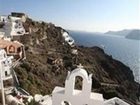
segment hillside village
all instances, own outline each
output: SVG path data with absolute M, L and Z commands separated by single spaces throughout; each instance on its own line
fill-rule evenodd
M 129 67 L 127 67 L 119 61 L 115 60 L 110 56 L 106 55 L 103 50 L 97 47 L 88 48 L 83 46 L 77 46 L 73 38 L 69 34 L 68 32 L 60 27 L 56 27 L 54 24 L 50 23 L 40 22 L 34 21 L 25 14 L 21 13 L 12 12 L 9 16 L 0 16 L 0 78 L 2 105 L 67 105 L 136 105 L 140 95 L 140 91 L 137 91 L 139 84 L 134 81 L 134 77 L 132 72 Z

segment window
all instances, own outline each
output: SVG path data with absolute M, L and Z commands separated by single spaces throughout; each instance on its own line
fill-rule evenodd
M 69 42 L 72 42 L 74 40 L 70 39 Z
M 8 72 L 6 70 L 5 72 L 5 76 L 8 76 Z
M 17 51 L 18 53 L 21 52 L 21 47 L 17 48 Z
M 15 53 L 15 47 L 14 46 L 10 46 L 9 49 L 9 53 Z
M 18 27 L 18 25 L 16 23 L 14 27 L 16 30 Z
M 60 104 L 63 105 L 71 105 L 70 102 L 64 101 Z

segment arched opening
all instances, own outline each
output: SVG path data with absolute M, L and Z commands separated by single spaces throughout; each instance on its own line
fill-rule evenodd
M 7 52 L 11 53 L 15 53 L 15 47 L 11 45 L 10 47 L 9 45 L 9 51 Z
M 83 78 L 79 76 L 75 77 L 75 85 L 74 89 L 82 90 L 83 84 Z
M 8 76 L 8 72 L 6 70 L 5 72 L 5 76 L 7 77 Z
M 70 102 L 66 101 L 62 101 L 61 105 L 71 105 Z

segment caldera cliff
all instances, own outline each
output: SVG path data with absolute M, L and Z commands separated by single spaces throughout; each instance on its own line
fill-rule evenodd
M 107 55 L 101 48 L 95 47 L 90 48 L 81 46 L 74 47 L 78 50 L 78 55 L 75 55 L 71 53 L 72 48 L 67 44 L 62 36 L 61 30 L 66 31 L 60 27 L 56 27 L 54 24 L 34 21 L 28 18 L 26 22 L 24 25 L 26 29 L 26 30 L 32 32 L 28 35 L 25 35 L 18 38 L 17 39 L 22 42 L 25 46 L 26 54 L 26 60 L 23 61 L 19 66 L 15 68 L 16 73 L 17 73 L 20 84 L 20 86 L 32 94 L 51 94 L 51 93 L 55 86 L 64 86 L 65 79 L 67 74 L 67 72 L 73 70 L 80 62 L 88 72 L 93 74 L 93 80 L 92 91 L 102 93 L 105 99 L 108 99 L 116 96 L 121 98 L 125 100 L 133 105 L 136 101 L 136 93 L 138 88 L 138 84 L 134 81 L 134 77 L 132 72 L 129 67 L 126 66 L 122 63 L 112 58 L 112 56 Z M 76 84 L 78 89 L 81 87 L 79 80 Z

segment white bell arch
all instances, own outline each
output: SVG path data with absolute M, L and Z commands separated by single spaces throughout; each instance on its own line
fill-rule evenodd
M 78 76 L 82 78 L 83 80 L 81 95 L 85 96 L 87 96 L 85 97 L 90 96 L 92 83 L 92 77 L 91 79 L 92 75 L 91 73 L 88 77 L 88 74 L 87 73 L 84 69 L 80 68 L 78 68 L 74 70 L 70 73 L 71 72 L 69 72 L 65 82 L 65 94 L 74 95 L 75 93 L 74 89 L 75 85 L 75 80 L 77 76 L 78 78 Z M 69 88 L 70 87 L 72 88 Z
M 102 94 L 95 93 L 91 92 L 92 81 L 92 77 L 91 73 L 89 76 L 88 74 L 85 69 L 84 69 L 80 67 L 77 68 L 71 72 L 68 72 L 68 73 L 65 83 L 65 88 L 60 87 L 56 87 L 53 92 L 52 95 L 52 105 L 61 105 L 65 104 L 61 102 L 67 102 L 67 104 L 74 105 L 103 105 L 104 102 Z M 78 90 L 74 89 L 75 85 L 75 78 L 79 76 L 83 79 L 82 90 Z

